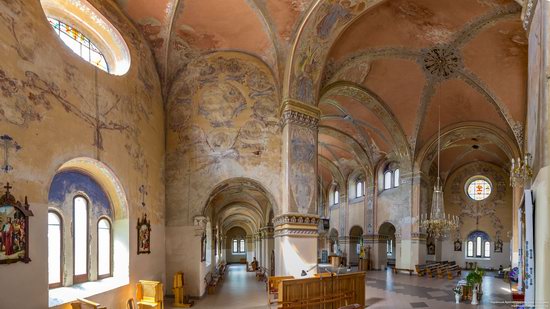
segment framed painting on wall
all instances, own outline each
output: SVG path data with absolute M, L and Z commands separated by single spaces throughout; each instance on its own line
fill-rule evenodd
M 462 251 L 462 243 L 458 238 L 454 243 L 454 251 Z
M 0 198 L 0 264 L 7 264 L 19 262 L 29 263 L 31 261 L 29 257 L 29 247 L 28 238 L 29 222 L 28 218 L 34 214 L 29 209 L 29 205 L 26 196 L 23 204 L 14 197 L 9 191 L 12 187 L 8 183 L 3 187 L 7 190 Z
M 137 229 L 137 254 L 150 254 L 150 241 L 151 231 L 150 222 L 147 218 L 147 214 L 143 214 L 142 218 L 138 218 Z
M 495 243 L 494 248 L 494 252 L 497 253 L 502 253 L 503 248 L 503 244 L 502 240 L 498 239 L 497 240 Z
M 427 254 L 430 255 L 435 255 L 435 244 L 432 242 L 431 242 L 427 244 Z

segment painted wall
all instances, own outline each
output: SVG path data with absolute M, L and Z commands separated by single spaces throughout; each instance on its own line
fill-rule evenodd
M 111 308 L 124 308 L 124 301 L 135 294 L 134 284 L 139 279 L 165 280 L 164 205 L 164 117 L 159 81 L 149 47 L 138 31 L 113 2 L 90 1 L 121 33 L 129 48 L 132 60 L 129 72 L 122 76 L 110 75 L 83 61 L 63 44 L 51 28 L 38 1 L 13 0 L 0 2 L 0 24 L 2 29 L 13 29 L 0 32 L 0 52 L 2 59 L 0 66 L 0 132 L 11 136 L 22 146 L 21 150 L 11 156 L 10 164 L 15 168 L 8 174 L 2 174 L 0 182 L 9 182 L 15 187 L 11 190 L 19 200 L 27 195 L 34 213 L 29 226 L 31 263 L 27 264 L 0 265 L 0 276 L 11 280 L 0 280 L 2 306 L 9 308 L 43 309 L 48 307 L 47 258 L 47 216 L 49 187 L 59 167 L 65 162 L 77 157 L 88 157 L 105 163 L 116 175 L 128 200 L 130 279 L 130 285 L 89 298 L 101 302 Z M 143 212 L 147 212 L 152 224 L 152 254 L 137 256 L 135 224 Z M 139 188 L 144 184 L 148 193 L 145 199 L 146 207 L 142 209 Z
M 273 196 L 276 215 L 281 199 L 281 136 L 278 113 L 280 101 L 274 77 L 267 65 L 257 58 L 238 52 L 217 52 L 199 56 L 189 63 L 185 71 L 176 78 L 170 87 L 167 102 L 167 146 L 166 203 L 169 233 L 176 232 L 186 226 L 192 226 L 194 216 L 202 215 L 213 189 L 223 181 L 236 177 L 245 177 L 257 181 Z M 182 270 L 193 278 L 201 278 L 189 281 L 189 293 L 194 296 L 203 295 L 204 289 L 201 282 L 206 273 L 197 273 L 199 260 L 191 259 L 189 251 L 180 246 L 183 242 L 169 242 L 167 249 L 172 253 L 167 264 L 167 275 L 171 276 L 175 271 Z
M 459 216 L 460 220 L 459 232 L 452 235 L 450 239 L 443 242 L 441 250 L 441 260 L 454 260 L 462 266 L 464 265 L 466 245 L 462 247 L 462 251 L 455 252 L 453 245 L 456 238 L 464 243 L 471 232 L 475 230 L 481 230 L 489 235 L 491 244 L 491 257 L 490 261 L 482 259 L 465 259 L 469 262 L 475 262 L 484 267 L 498 269 L 500 264 L 507 268 L 510 264 L 510 244 L 512 232 L 513 200 L 513 191 L 509 183 L 509 175 L 507 171 L 500 167 L 485 162 L 475 162 L 460 167 L 447 178 L 444 189 L 445 209 L 449 214 Z M 487 177 L 492 185 L 492 192 L 486 199 L 479 201 L 472 200 L 466 193 L 466 185 L 469 179 L 478 175 Z M 494 244 L 497 239 L 503 240 L 503 253 L 494 252 Z

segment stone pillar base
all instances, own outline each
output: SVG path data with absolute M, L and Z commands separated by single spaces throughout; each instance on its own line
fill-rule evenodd
M 275 258 L 275 276 L 293 276 L 297 278 L 301 277 L 302 270 L 304 270 L 310 275 L 316 273 L 316 268 L 309 270 L 317 264 L 318 228 L 318 217 L 314 215 L 294 214 L 287 214 L 276 217 L 274 220 L 275 227 L 274 232 Z

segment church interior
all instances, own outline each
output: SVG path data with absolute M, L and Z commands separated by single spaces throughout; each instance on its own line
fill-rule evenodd
M 550 304 L 550 121 L 550 0 L 1 0 L 0 9 L 0 309 L 87 308 L 471 308 L 548 308 Z

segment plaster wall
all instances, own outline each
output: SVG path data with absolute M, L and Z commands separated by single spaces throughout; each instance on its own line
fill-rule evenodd
M 11 190 L 18 199 L 28 197 L 34 216 L 30 218 L 29 241 L 31 262 L 27 264 L 0 265 L 0 276 L 11 280 L 0 280 L 2 306 L 9 308 L 43 309 L 48 307 L 47 256 L 47 217 L 49 185 L 61 164 L 77 157 L 88 157 L 105 163 L 119 179 L 129 205 L 127 217 L 129 221 L 129 285 L 89 298 L 101 302 L 109 308 L 122 308 L 122 303 L 135 292 L 134 285 L 137 279 L 165 280 L 164 205 L 164 116 L 159 81 L 149 47 L 140 33 L 113 2 L 88 1 L 119 30 L 129 48 L 132 61 L 130 69 L 124 76 L 112 76 L 83 61 L 63 44 L 51 28 L 38 1 L 13 0 L 0 2 L 0 23 L 3 29 L 13 30 L 0 32 L 0 52 L 2 59 L 0 66 L 0 133 L 9 135 L 24 148 L 11 156 L 10 163 L 14 168 L 10 173 L 2 175 L 1 182 L 9 182 L 15 187 Z M 152 222 L 151 254 L 137 256 L 135 223 L 144 211 Z M 142 208 L 139 188 L 142 184 L 147 188 L 146 208 Z
M 481 230 L 489 235 L 491 244 L 491 259 L 465 259 L 469 262 L 477 262 L 480 267 L 498 269 L 499 265 L 507 267 L 511 264 L 510 251 L 510 244 L 513 227 L 512 223 L 513 211 L 513 189 L 509 184 L 509 175 L 503 168 L 487 163 L 477 162 L 464 165 L 451 174 L 446 181 L 444 190 L 446 206 L 446 210 L 449 214 L 459 216 L 460 220 L 459 231 L 443 242 L 441 250 L 443 260 L 455 260 L 459 265 L 464 266 L 466 248 L 465 242 L 472 231 Z M 466 186 L 470 178 L 478 175 L 487 177 L 492 185 L 492 192 L 486 199 L 479 201 L 472 200 L 466 193 Z M 494 246 L 497 239 L 503 240 L 503 252 L 494 252 Z M 463 243 L 462 251 L 454 251 L 453 243 L 458 239 Z

